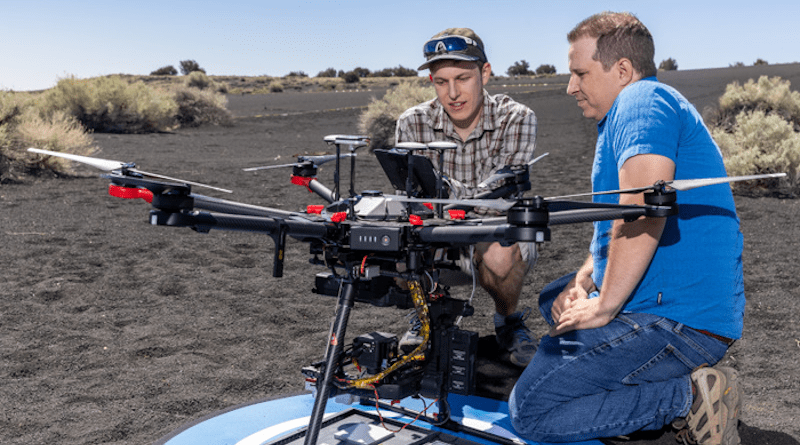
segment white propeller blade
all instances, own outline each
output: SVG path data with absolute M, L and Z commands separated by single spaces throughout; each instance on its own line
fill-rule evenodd
M 101 170 L 110 172 L 119 169 L 126 164 L 116 161 L 103 159 L 58 152 L 34 148 L 28 148 L 27 151 L 35 153 L 59 157 L 83 163 L 92 166 Z
M 130 170 L 137 173 L 155 178 L 162 179 L 169 181 L 187 184 L 200 187 L 207 188 L 227 193 L 234 193 L 230 190 L 221 188 L 201 183 L 189 181 L 182 179 L 146 172 L 135 168 Z
M 695 188 L 726 183 L 760 179 L 785 177 L 787 173 L 777 173 L 773 174 L 751 175 L 744 176 L 709 178 L 678 180 L 664 182 L 668 187 L 680 191 L 690 190 Z M 546 198 L 549 200 L 553 200 L 580 197 L 601 195 L 616 194 L 637 193 L 654 190 L 655 186 L 647 186 L 635 188 L 598 192 L 577 194 Z
M 263 170 L 274 169 L 279 168 L 292 167 L 298 164 L 299 163 L 296 162 L 292 163 L 282 164 L 276 165 L 264 166 L 245 168 L 244 167 L 243 171 L 254 171 Z
M 549 155 L 549 152 L 547 152 L 535 158 L 527 163 L 529 166 L 534 164 L 543 158 Z
M 671 187 L 677 190 L 682 191 L 689 190 L 694 188 L 725 183 L 762 179 L 785 177 L 787 173 L 777 173 L 773 174 L 754 175 L 718 178 L 697 179 L 677 180 L 667 184 Z
M 298 156 L 298 162 L 276 165 L 244 168 L 243 171 L 253 171 L 288 167 L 292 167 L 306 161 L 310 161 L 317 167 L 328 162 L 335 160 L 337 155 L 333 154 L 330 155 L 310 156 Z M 341 158 L 358 156 L 354 153 L 346 153 L 340 155 Z
M 121 169 L 124 165 L 132 165 L 116 161 L 77 155 L 33 148 L 27 148 L 29 152 L 59 157 L 89 165 L 104 171 L 110 172 Z M 137 173 L 155 178 L 162 179 L 175 182 L 188 184 L 200 187 L 208 188 L 227 193 L 233 193 L 229 190 L 204 184 L 171 177 L 147 172 L 132 167 L 127 170 Z
M 495 173 L 485 180 L 478 184 L 477 188 L 486 188 L 491 184 L 495 182 L 506 178 L 510 178 L 513 174 L 506 172 L 504 173 Z M 527 165 L 530 166 L 537 162 L 543 158 L 549 155 L 549 152 L 541 155 L 528 162 Z

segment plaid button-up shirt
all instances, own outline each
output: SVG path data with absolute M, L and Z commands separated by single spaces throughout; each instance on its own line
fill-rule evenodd
M 457 144 L 456 150 L 446 150 L 444 156 L 444 173 L 466 185 L 467 190 L 452 190 L 460 198 L 469 198 L 478 192 L 477 185 L 503 166 L 524 164 L 532 159 L 534 154 L 537 124 L 534 112 L 526 106 L 514 101 L 508 96 L 500 94 L 492 96 L 483 90 L 483 110 L 479 122 L 466 141 L 462 141 L 455 128 L 438 99 L 428 101 L 406 110 L 398 119 L 395 138 L 396 143 L 405 142 L 417 142 L 425 144 L 436 141 L 449 141 Z M 432 161 L 438 169 L 438 154 L 434 152 L 425 152 Z

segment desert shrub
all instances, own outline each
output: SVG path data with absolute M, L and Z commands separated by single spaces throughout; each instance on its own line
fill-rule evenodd
M 377 71 L 372 72 L 369 77 L 414 77 L 418 76 L 418 71 L 410 68 L 406 68 L 402 66 L 391 68 L 387 68 Z
M 174 66 L 170 65 L 168 65 L 160 68 L 151 72 L 150 75 L 156 76 L 161 75 L 177 75 L 178 71 L 177 70 Z
M 757 81 L 750 79 L 744 85 L 734 82 L 726 86 L 725 91 L 719 100 L 719 108 L 710 116 L 713 126 L 721 126 L 731 130 L 735 124 L 735 119 L 741 112 L 760 110 L 770 114 L 776 114 L 800 127 L 800 92 L 792 91 L 790 87 L 790 82 L 777 77 L 770 78 L 762 75 Z
M 26 173 L 37 173 L 44 170 L 52 170 L 57 173 L 69 173 L 72 165 L 64 160 L 58 160 L 49 157 L 33 156 L 25 150 L 29 147 L 34 147 L 87 155 L 96 151 L 91 137 L 75 118 L 63 111 L 57 111 L 44 117 L 38 108 L 37 94 L 0 92 L 0 182 L 17 180 Z
M 173 92 L 174 96 L 174 100 L 177 105 L 176 119 L 181 126 L 191 127 L 195 127 L 206 124 L 229 126 L 233 124 L 233 118 L 230 112 L 226 107 L 227 103 L 227 99 L 224 95 L 208 90 L 201 90 L 196 88 L 186 87 L 178 87 Z
M 205 73 L 205 70 L 199 66 L 199 64 L 194 60 L 184 60 L 179 63 L 180 67 L 180 70 L 183 75 L 187 75 L 193 72 L 198 71 Z
M 769 64 L 766 60 L 759 58 L 754 62 L 754 64 L 752 65 L 757 66 L 767 65 Z
M 670 58 L 663 60 L 659 65 L 659 70 L 669 71 L 676 70 L 678 69 L 678 65 L 675 59 L 671 58 Z
M 89 131 L 120 133 L 139 133 L 163 131 L 173 127 L 177 106 L 168 92 L 150 88 L 140 81 L 129 83 L 117 76 L 111 76 L 81 80 L 70 78 L 60 80 L 54 88 L 46 92 L 41 100 L 40 111 L 45 118 L 52 116 L 57 112 L 63 111 L 75 118 Z
M 736 124 L 732 132 L 726 131 L 722 127 L 713 128 L 712 134 L 724 156 L 726 169 L 731 176 L 784 172 L 788 174 L 789 187 L 793 190 L 798 186 L 798 170 L 800 166 L 800 133 L 794 131 L 794 125 L 775 114 L 768 114 L 761 110 L 741 112 L 736 118 Z M 770 188 L 780 188 L 781 181 L 769 180 L 754 185 Z M 734 184 L 739 189 L 751 187 L 755 184 Z
M 360 80 L 360 76 L 355 71 L 352 71 L 345 73 L 341 76 L 345 82 L 345 83 L 349 84 L 358 83 Z
M 423 85 L 415 81 L 400 82 L 396 87 L 391 89 L 380 99 L 373 98 L 367 108 L 361 115 L 359 119 L 359 130 L 371 137 L 370 150 L 394 146 L 395 129 L 397 120 L 404 111 L 413 106 L 436 97 L 434 87 L 428 85 Z
M 19 116 L 30 101 L 24 93 L 16 93 L 0 91 L 0 125 L 11 123 L 17 116 Z
M 763 181 L 759 183 L 744 183 L 734 184 L 734 190 L 744 190 L 760 187 L 774 190 L 781 188 L 788 183 L 792 192 L 797 192 L 798 188 L 800 165 L 800 93 L 790 90 L 790 82 L 777 78 L 762 76 L 757 82 L 751 79 L 742 86 L 737 82 L 727 85 L 725 92 L 719 99 L 719 108 L 713 112 L 707 120 L 713 136 L 724 156 L 726 168 L 730 175 L 743 175 L 782 172 L 787 173 L 788 181 Z
M 524 60 L 515 62 L 515 63 L 507 69 L 507 74 L 511 76 L 530 75 L 535 73 L 529 70 L 530 66 L 528 62 Z
M 64 174 L 72 172 L 73 163 L 65 159 L 28 153 L 25 149 L 32 147 L 81 155 L 90 155 L 97 151 L 92 137 L 74 117 L 63 111 L 57 111 L 48 116 L 44 117 L 33 108 L 27 108 L 24 113 L 20 115 L 15 125 L 4 124 L 2 132 L 6 134 L 13 132 L 12 138 L 5 137 L 6 141 L 0 145 L 0 154 L 5 160 L 4 164 L 9 168 L 5 171 L 0 171 L 0 175 L 5 179 L 20 173 L 34 171 L 48 170 Z
M 547 75 L 556 74 L 556 69 L 554 65 L 546 64 L 542 64 L 536 69 L 535 74 L 540 76 L 543 75 Z
M 215 83 L 202 71 L 195 71 L 188 74 L 185 82 L 186 86 L 196 88 L 202 90 L 213 87 Z
M 329 78 L 336 77 L 337 75 L 337 71 L 333 68 L 332 67 L 318 73 L 316 77 L 322 77 Z
M 269 84 L 269 91 L 273 93 L 279 93 L 284 91 L 284 88 L 282 83 L 275 81 L 274 81 Z

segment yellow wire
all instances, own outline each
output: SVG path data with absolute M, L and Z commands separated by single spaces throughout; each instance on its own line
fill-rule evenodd
M 430 335 L 430 320 L 427 302 L 419 282 L 417 281 L 407 281 L 412 299 L 414 303 L 417 315 L 421 323 L 420 335 L 422 336 L 422 343 L 412 352 L 383 371 L 372 376 L 350 381 L 347 387 L 351 387 L 361 389 L 371 389 L 373 384 L 381 380 L 399 368 L 413 361 L 418 361 L 426 359 L 424 353 L 427 349 Z

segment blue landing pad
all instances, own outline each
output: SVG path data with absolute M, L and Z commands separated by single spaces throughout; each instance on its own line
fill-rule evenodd
M 292 435 L 302 435 L 303 430 L 307 427 L 314 403 L 311 393 L 283 398 L 263 400 L 230 408 L 190 423 L 156 442 L 156 445 L 265 445 L 273 443 L 302 444 L 302 438 L 292 441 Z M 499 443 L 463 432 L 456 432 L 432 426 L 419 420 L 396 435 L 383 429 L 375 419 L 383 418 L 392 430 L 399 430 L 396 426 L 409 423 L 412 419 L 393 412 L 357 404 L 349 405 L 338 403 L 331 398 L 326 405 L 325 418 L 337 431 L 329 431 L 325 437 L 321 432 L 318 442 L 332 445 L 410 443 L 433 443 L 437 444 L 466 443 L 492 445 Z M 451 411 L 451 419 L 467 427 L 512 440 L 517 443 L 534 445 L 540 443 L 525 441 L 514 435 L 508 414 L 507 402 L 473 396 L 466 397 L 450 394 L 448 398 Z M 408 438 L 401 438 L 399 434 L 410 434 L 413 439 L 432 432 L 441 434 L 430 441 L 421 440 L 417 442 Z M 422 402 L 408 398 L 401 403 L 404 407 L 414 410 L 423 410 Z M 574 443 L 584 445 L 603 445 L 599 440 Z

